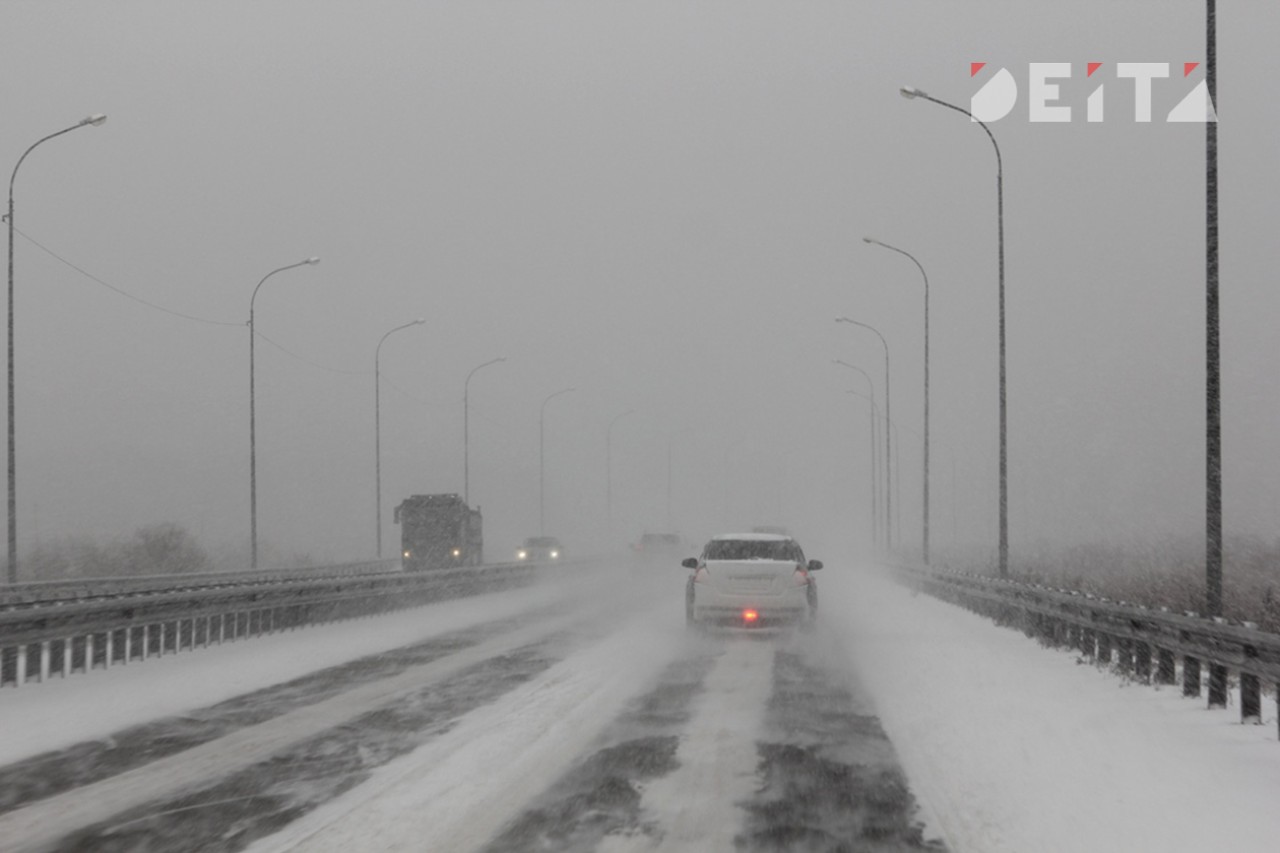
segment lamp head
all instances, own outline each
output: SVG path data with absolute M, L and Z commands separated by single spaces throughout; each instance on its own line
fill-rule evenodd
M 306 259 L 304 263 L 311 265 L 316 265 L 320 263 L 320 257 L 314 256 Z
M 425 324 L 425 319 L 423 318 L 417 318 L 414 322 L 415 325 L 418 325 Z
M 900 89 L 900 94 L 907 99 L 913 99 L 917 97 L 927 97 L 927 93 L 912 86 L 902 86 Z
M 99 126 L 106 122 L 107 116 L 104 114 L 93 114 L 81 120 L 80 125 L 88 125 Z

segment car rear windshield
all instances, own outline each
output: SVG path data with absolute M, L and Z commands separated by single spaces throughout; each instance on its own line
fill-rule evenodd
M 781 560 L 797 562 L 803 561 L 803 554 L 794 540 L 726 540 L 713 540 L 707 544 L 704 554 L 704 560 Z

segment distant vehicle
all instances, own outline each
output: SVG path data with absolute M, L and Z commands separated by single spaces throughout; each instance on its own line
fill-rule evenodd
M 679 534 L 671 533 L 653 533 L 647 532 L 642 534 L 640 538 L 632 547 L 635 552 L 644 558 L 676 557 L 683 552 L 684 544 Z
M 413 495 L 394 509 L 394 521 L 402 527 L 402 564 L 405 571 L 481 565 L 483 561 L 482 515 L 479 509 L 470 509 L 457 494 Z
M 700 558 L 688 558 L 681 564 L 693 571 L 686 583 L 686 622 L 692 626 L 715 625 L 746 628 L 762 628 L 788 623 L 810 622 L 816 615 L 818 603 L 816 581 L 810 574 L 823 568 L 820 561 L 806 559 L 798 543 L 789 536 L 767 533 L 743 533 L 717 536 L 707 543 Z
M 517 561 L 540 562 L 556 561 L 563 558 L 564 552 L 559 540 L 555 537 L 547 536 L 528 537 L 516 553 Z

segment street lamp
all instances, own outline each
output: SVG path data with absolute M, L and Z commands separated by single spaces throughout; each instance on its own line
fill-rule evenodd
M 891 410 L 890 353 L 886 340 L 880 332 L 872 326 L 847 317 L 840 317 L 835 321 L 853 324 L 872 331 L 879 339 L 883 346 L 885 358 L 885 395 L 886 405 L 885 454 L 884 461 L 886 502 L 885 506 L 886 528 L 886 548 L 893 549 L 893 513 L 892 504 L 893 460 L 890 424 L 892 423 Z
M 382 556 L 381 502 L 380 447 L 380 350 L 383 343 L 390 335 L 397 331 L 415 326 L 424 324 L 426 319 L 420 318 L 414 321 L 396 327 L 385 333 L 379 341 L 375 350 L 375 491 L 377 543 L 377 556 L 380 560 Z
M 927 274 L 918 260 L 907 251 L 873 238 L 863 237 L 864 242 L 882 247 L 898 253 L 910 259 L 921 272 L 924 284 L 924 382 L 923 495 L 922 538 L 923 561 L 926 566 L 930 563 L 929 533 L 930 513 L 930 446 L 929 433 L 930 425 L 929 388 L 930 366 L 929 343 L 929 286 Z
M 575 388 L 569 387 L 556 392 L 548 396 L 542 403 L 540 413 L 539 440 L 539 506 L 540 518 L 539 531 L 540 535 L 545 535 L 545 410 L 548 403 L 553 399 L 559 396 L 575 391 Z
M 921 90 L 908 86 L 902 86 L 899 94 L 908 99 L 920 98 L 961 113 L 980 125 L 988 136 L 994 148 L 997 164 L 998 283 L 999 378 L 999 576 L 1006 577 L 1008 573 L 1008 534 L 1007 433 L 1006 356 L 1005 279 L 1003 209 L 1003 177 L 1001 153 L 995 138 L 987 124 L 978 119 L 969 111 L 931 96 Z
M 469 496 L 469 383 L 475 373 L 485 367 L 505 361 L 506 357 L 499 357 L 478 365 L 469 372 L 464 382 L 464 503 L 470 507 Z
M 869 417 L 869 429 L 871 444 L 871 499 L 872 525 L 874 545 L 879 548 L 881 534 L 877 496 L 878 476 L 878 457 L 876 451 L 876 422 L 879 417 L 878 408 L 875 401 L 874 384 L 870 376 L 862 368 L 839 359 L 834 359 L 833 363 L 856 371 L 866 378 L 870 395 L 865 395 L 851 390 L 847 393 L 862 397 L 870 402 Z
M 106 120 L 106 114 L 93 114 L 83 119 L 76 124 L 42 138 L 30 146 L 20 157 L 14 167 L 9 185 L 8 208 L 5 218 L 8 226 L 8 431 L 8 562 L 7 579 L 10 584 L 17 583 L 16 478 L 14 332 L 14 185 L 19 167 L 32 150 L 44 142 L 84 126 L 101 126 Z
M 250 334 L 250 482 L 251 524 L 251 567 L 256 570 L 258 563 L 256 474 L 255 359 L 255 329 L 254 322 L 256 297 L 261 286 L 271 277 L 277 273 L 305 265 L 317 265 L 320 261 L 319 257 L 311 257 L 302 261 L 275 269 L 263 277 L 253 291 L 251 296 L 248 326 Z
M 606 432 L 606 499 L 607 521 L 609 526 L 610 536 L 612 533 L 612 473 L 611 436 L 613 428 L 617 421 L 629 415 L 634 414 L 634 410 L 628 410 L 614 417 L 608 425 Z

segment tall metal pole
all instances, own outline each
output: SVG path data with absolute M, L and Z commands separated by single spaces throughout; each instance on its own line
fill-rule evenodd
M 607 522 L 611 533 L 613 520 L 612 505 L 612 467 L 611 436 L 613 428 L 617 421 L 629 415 L 634 414 L 634 410 L 628 410 L 614 417 L 610 422 L 606 430 L 606 504 Z
M 1221 616 L 1222 606 L 1223 517 L 1222 508 L 1222 456 L 1219 337 L 1220 333 L 1219 306 L 1218 186 L 1217 173 L 1217 123 L 1209 120 L 1206 124 L 1206 411 L 1207 418 L 1206 475 L 1206 606 L 1209 616 Z M 1210 100 L 1216 111 L 1216 0 L 1206 0 L 1206 82 Z
M 887 342 L 882 334 L 872 326 L 847 317 L 839 317 L 836 321 L 853 324 L 872 331 L 879 339 L 883 346 L 885 358 L 885 398 L 886 402 L 885 455 L 884 461 L 885 471 L 885 526 L 886 530 L 885 543 L 886 548 L 892 550 L 893 546 L 893 531 L 892 527 L 893 511 L 892 491 L 894 459 L 892 451 L 891 432 L 888 425 L 892 422 L 891 414 L 890 354 Z
M 924 285 L 924 389 L 923 480 L 922 547 L 923 561 L 926 566 L 930 563 L 930 397 L 929 387 L 930 371 L 929 326 L 930 314 L 929 284 L 926 271 L 917 259 L 907 251 L 870 237 L 863 237 L 864 242 L 880 246 L 898 253 L 910 259 L 917 267 L 921 273 Z
M 909 99 L 918 97 L 961 113 L 980 125 L 988 136 L 994 148 L 997 164 L 998 285 L 999 369 L 999 574 L 1003 578 L 1008 576 L 1008 501 L 1006 356 L 1005 268 L 1003 213 L 1003 176 L 1001 152 L 995 138 L 987 124 L 979 120 L 967 110 L 936 98 L 912 87 L 903 87 L 899 90 L 903 96 Z
M 875 401 L 874 382 L 866 371 L 857 366 L 836 358 L 833 363 L 857 371 L 867 380 L 869 396 L 852 391 L 847 392 L 862 397 L 870 403 L 869 414 L 871 418 L 870 425 L 870 433 L 872 445 L 871 462 L 871 503 L 873 534 L 873 545 L 878 549 L 881 543 L 881 539 L 879 527 L 879 512 L 877 504 L 878 472 L 879 463 L 876 451 L 876 422 L 879 417 L 879 412 Z
M 867 400 L 870 405 L 868 410 L 869 420 L 870 451 L 869 456 L 872 468 L 871 487 L 871 507 L 873 531 L 873 544 L 878 547 L 878 533 L 875 529 L 877 523 L 876 489 L 876 452 L 875 425 L 878 413 L 873 397 L 849 389 L 846 393 Z
M 266 280 L 277 273 L 304 265 L 319 264 L 319 257 L 312 257 L 305 260 L 273 270 L 263 277 L 254 290 L 251 297 L 248 325 L 250 340 L 250 491 L 251 517 L 251 567 L 256 569 L 258 565 L 256 478 L 256 429 L 255 348 L 254 313 L 257 293 Z
M 20 157 L 14 167 L 9 184 L 8 207 L 6 217 L 8 232 L 8 338 L 7 351 L 8 397 L 8 447 L 7 451 L 8 473 L 8 555 L 7 578 L 9 584 L 17 583 L 17 529 L 16 476 L 15 361 L 14 324 L 15 307 L 14 296 L 14 184 L 19 167 L 32 150 L 44 142 L 84 126 L 99 126 L 105 122 L 106 116 L 102 114 L 94 114 L 69 127 L 44 137 L 31 145 Z
M 380 560 L 382 556 L 381 497 L 380 454 L 380 350 L 383 343 L 392 333 L 407 328 L 425 323 L 424 319 L 420 318 L 412 322 L 395 327 L 382 336 L 375 349 L 375 466 L 376 546 L 377 556 Z
M 1222 454 L 1219 344 L 1220 340 L 1217 139 L 1217 121 L 1206 121 L 1206 460 L 1206 608 L 1210 616 L 1222 616 L 1224 539 L 1222 497 Z M 1206 0 L 1206 83 L 1210 102 L 1216 114 L 1216 0 Z M 1228 671 L 1222 664 L 1209 663 L 1209 707 L 1225 707 L 1228 699 Z
M 539 510 L 540 516 L 539 531 L 540 535 L 545 535 L 545 410 L 548 403 L 556 397 L 576 390 L 572 387 L 563 389 L 548 396 L 541 405 L 539 427 Z
M 470 504 L 469 497 L 469 382 L 475 373 L 485 367 L 505 361 L 505 357 L 499 357 L 486 362 L 472 369 L 468 374 L 464 383 L 464 502 L 469 508 Z

